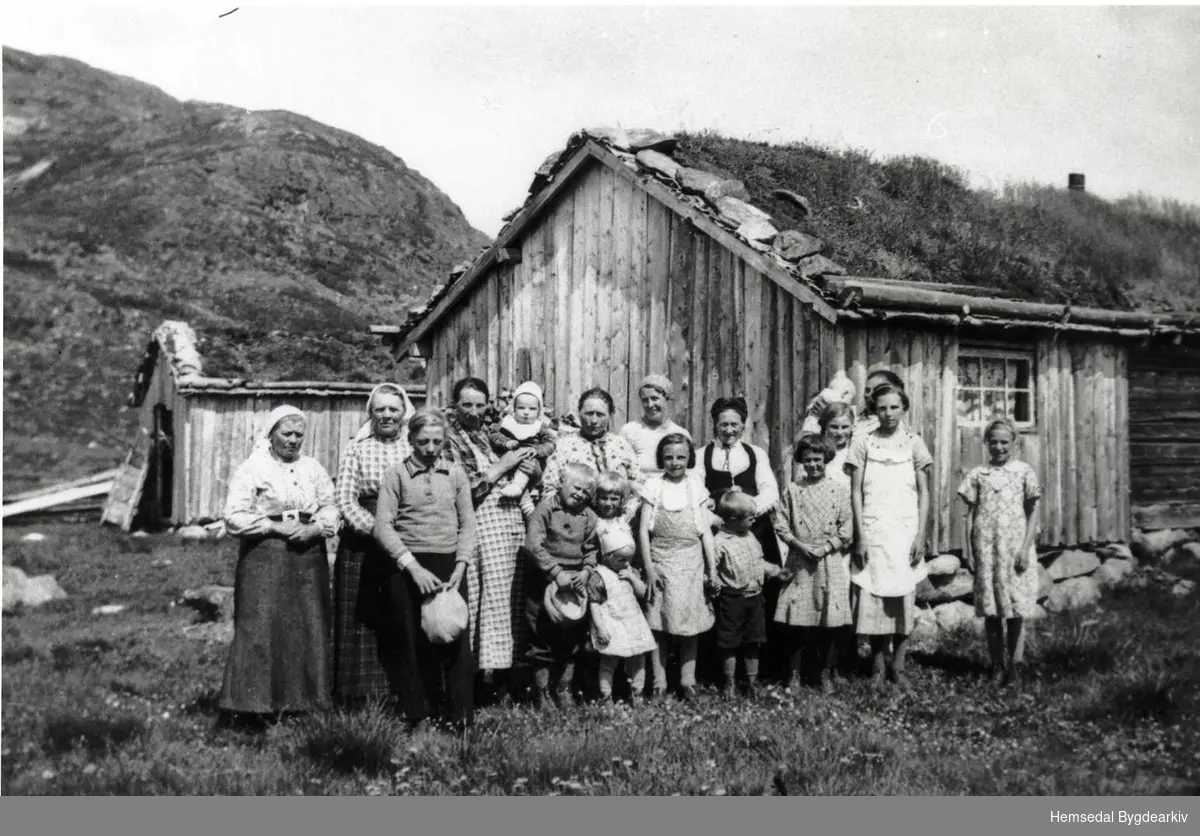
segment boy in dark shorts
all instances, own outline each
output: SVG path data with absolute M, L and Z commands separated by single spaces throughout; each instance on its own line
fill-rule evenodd
M 724 673 L 723 696 L 730 698 L 734 695 L 739 650 L 743 660 L 747 684 L 747 697 L 756 697 L 760 649 L 767 639 L 765 605 L 762 593 L 764 578 L 781 576 L 781 568 L 765 560 L 761 546 L 750 530 L 756 511 L 753 499 L 735 486 L 723 494 L 716 509 L 723 522 L 722 530 L 715 537 L 717 576 L 715 587 L 716 642 Z

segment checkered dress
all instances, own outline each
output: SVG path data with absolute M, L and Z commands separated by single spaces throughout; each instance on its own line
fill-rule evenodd
M 483 470 L 498 460 L 488 442 L 486 429 L 468 430 L 451 414 L 447 439 L 450 456 L 462 466 L 468 477 L 476 505 L 477 547 L 473 567 L 467 572 L 471 644 L 480 670 L 504 670 L 512 667 L 524 640 L 524 621 L 523 574 L 518 552 L 525 540 L 525 521 L 517 500 L 502 498 L 494 486 L 483 480 Z
M 773 522 L 780 537 L 788 536 L 810 546 L 822 547 L 832 542 L 836 550 L 815 564 L 797 555 L 789 555 L 787 565 L 797 571 L 791 581 L 780 591 L 774 618 L 776 622 L 796 626 L 833 628 L 851 624 L 849 560 L 846 550 L 852 539 L 850 496 L 846 486 L 828 476 L 815 483 L 805 482 L 788 485 L 781 496 L 780 504 L 772 513 Z
M 333 685 L 335 695 L 341 699 L 382 698 L 398 692 L 398 688 L 388 679 L 397 677 L 397 655 L 388 645 L 387 637 L 377 632 L 377 619 L 390 604 L 385 591 L 373 581 L 372 564 L 391 560 L 375 542 L 372 535 L 375 517 L 375 505 L 383 475 L 391 467 L 404 461 L 413 451 L 405 437 L 387 441 L 371 436 L 349 444 L 342 454 L 335 491 L 335 501 L 345 523 L 334 571 L 334 600 Z

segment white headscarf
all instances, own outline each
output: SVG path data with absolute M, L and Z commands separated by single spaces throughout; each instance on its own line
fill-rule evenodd
M 401 432 L 411 417 L 415 414 L 416 410 L 404 388 L 397 384 L 384 382 L 378 385 L 372 390 L 368 398 L 366 411 L 367 419 L 354 436 L 355 441 L 361 440 L 370 436 L 372 431 L 371 407 L 375 396 L 385 389 L 397 391 L 402 399 L 403 411 L 400 421 Z
M 254 448 L 255 452 L 270 453 L 270 434 L 283 419 L 292 416 L 298 416 L 305 420 L 305 414 L 295 406 L 284 404 L 271 411 L 264 422 L 260 427 L 259 435 Z

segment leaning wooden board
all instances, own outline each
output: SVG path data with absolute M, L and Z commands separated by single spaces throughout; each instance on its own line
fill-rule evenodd
M 130 529 L 140 501 L 150 462 L 151 441 L 148 433 L 142 431 L 113 482 L 101 515 L 101 522 L 114 524 L 127 531 Z

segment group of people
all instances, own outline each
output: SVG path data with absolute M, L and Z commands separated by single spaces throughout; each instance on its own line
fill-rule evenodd
M 673 384 L 661 375 L 646 376 L 639 389 L 643 415 L 614 432 L 612 395 L 600 388 L 587 389 L 578 400 L 577 427 L 551 425 L 537 383 L 518 386 L 504 420 L 487 421 L 491 396 L 484 381 L 469 376 L 455 383 L 447 410 L 415 410 L 401 387 L 382 383 L 368 397 L 368 420 L 343 452 L 335 484 L 317 461 L 300 454 L 306 419 L 295 407 L 281 406 L 269 415 L 259 445 L 231 480 L 225 514 L 228 531 L 241 538 L 235 584 L 235 630 L 220 701 L 226 712 L 264 716 L 390 699 L 413 725 L 434 720 L 460 729 L 472 721 L 480 685 L 506 701 L 514 669 L 530 671 L 535 706 L 556 711 L 577 700 L 577 663 L 595 653 L 599 696 L 610 701 L 622 665 L 633 704 L 666 696 L 669 660 L 677 658 L 680 698 L 696 699 L 697 666 L 710 665 L 726 696 L 736 695 L 739 661 L 747 694 L 755 694 L 762 666 L 797 692 L 807 683 L 827 692 L 858 667 L 858 636 L 869 637 L 872 682 L 909 689 L 905 658 L 925 566 L 931 456 L 923 440 L 905 424 L 909 400 L 897 375 L 882 369 L 866 378 L 865 412 L 857 414 L 854 385 L 841 374 L 809 404 L 788 481 L 781 490 L 764 449 L 742 440 L 749 409 L 742 397 L 720 398 L 710 408 L 714 439 L 698 449 L 689 432 L 670 419 Z M 975 571 L 976 614 L 984 618 L 996 682 L 1020 678 L 1024 619 L 1033 615 L 1037 589 L 1034 510 L 1041 493 L 1033 468 L 1012 458 L 1020 436 L 1010 421 L 998 418 L 984 433 L 991 462 L 968 473 L 958 491 L 968 510 L 966 559 Z M 444 593 L 466 602 L 466 628 L 436 637 L 423 627 L 421 606 Z M 323 543 L 340 530 L 332 581 Z

